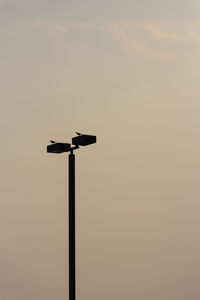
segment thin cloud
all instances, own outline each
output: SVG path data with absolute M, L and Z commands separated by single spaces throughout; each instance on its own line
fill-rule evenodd
M 48 20 L 41 20 L 37 21 L 37 27 L 39 27 L 42 31 L 43 37 L 48 39 L 52 41 L 56 46 L 65 46 L 67 42 L 66 43 L 66 38 L 71 34 L 78 32 L 87 32 L 90 30 L 88 24 L 79 22 L 68 22 L 64 21 Z
M 174 32 L 174 28 L 171 30 L 170 31 L 169 25 L 161 24 L 146 24 L 146 28 L 155 39 L 161 40 L 178 41 L 183 41 L 187 40 L 186 36 L 184 36 L 184 33 L 180 33 L 180 35 L 178 32 Z
M 102 33 L 106 34 L 110 36 L 110 40 L 118 43 L 123 52 L 131 56 L 137 56 L 158 59 L 163 59 L 165 60 L 172 59 L 179 53 L 180 57 L 180 48 L 182 53 L 187 54 L 187 50 L 190 56 L 193 49 L 200 48 L 200 24 L 182 23 L 151 22 L 136 22 L 130 21 L 118 22 L 120 21 L 103 23 L 93 22 L 94 23 L 57 21 L 42 20 L 37 23 L 43 31 L 44 36 L 52 41 L 55 45 L 64 46 L 69 42 L 67 39 L 69 35 L 73 35 L 73 33 L 82 32 L 83 35 L 87 33 L 91 34 L 91 42 L 92 40 L 92 35 Z
M 181 55 L 190 55 L 194 52 L 197 56 L 197 47 L 200 51 L 200 24 L 183 23 L 149 22 L 115 22 L 108 24 L 104 27 L 111 35 L 120 45 L 123 51 L 130 55 L 137 56 L 149 57 L 159 59 L 166 59 L 168 60 Z

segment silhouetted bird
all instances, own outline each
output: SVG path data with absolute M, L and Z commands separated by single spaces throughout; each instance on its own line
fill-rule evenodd
M 54 144 L 55 143 L 57 143 L 55 141 L 51 140 L 49 141 Z
M 82 133 L 76 132 L 77 135 L 82 135 Z

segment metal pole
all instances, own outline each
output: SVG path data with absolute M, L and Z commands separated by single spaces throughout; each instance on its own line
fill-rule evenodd
M 75 269 L 75 156 L 72 150 L 69 156 L 69 211 L 69 262 L 69 300 L 75 300 L 76 296 L 76 285 L 75 276 L 76 278 Z

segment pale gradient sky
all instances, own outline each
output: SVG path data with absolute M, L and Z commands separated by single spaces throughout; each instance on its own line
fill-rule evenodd
M 200 171 L 200 87 L 199 83 L 200 51 L 200 1 L 129 0 L 95 1 L 0 0 L 0 53 L 1 107 L 0 112 L 2 151 L 1 157 L 0 248 L 0 300 L 67 300 L 67 267 L 67 156 L 46 154 L 46 146 L 50 140 L 69 141 L 76 131 L 98 135 L 98 144 L 77 151 L 77 300 L 199 300 L 200 254 L 200 189 L 199 185 Z

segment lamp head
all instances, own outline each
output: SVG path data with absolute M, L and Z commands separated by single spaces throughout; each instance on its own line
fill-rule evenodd
M 78 146 L 86 146 L 91 144 L 96 143 L 96 136 L 90 135 L 82 134 L 77 136 L 73 138 L 72 139 L 72 144 Z
M 47 152 L 50 153 L 55 153 L 59 154 L 65 152 L 69 152 L 71 149 L 71 145 L 68 143 L 54 143 L 52 144 L 47 146 Z

